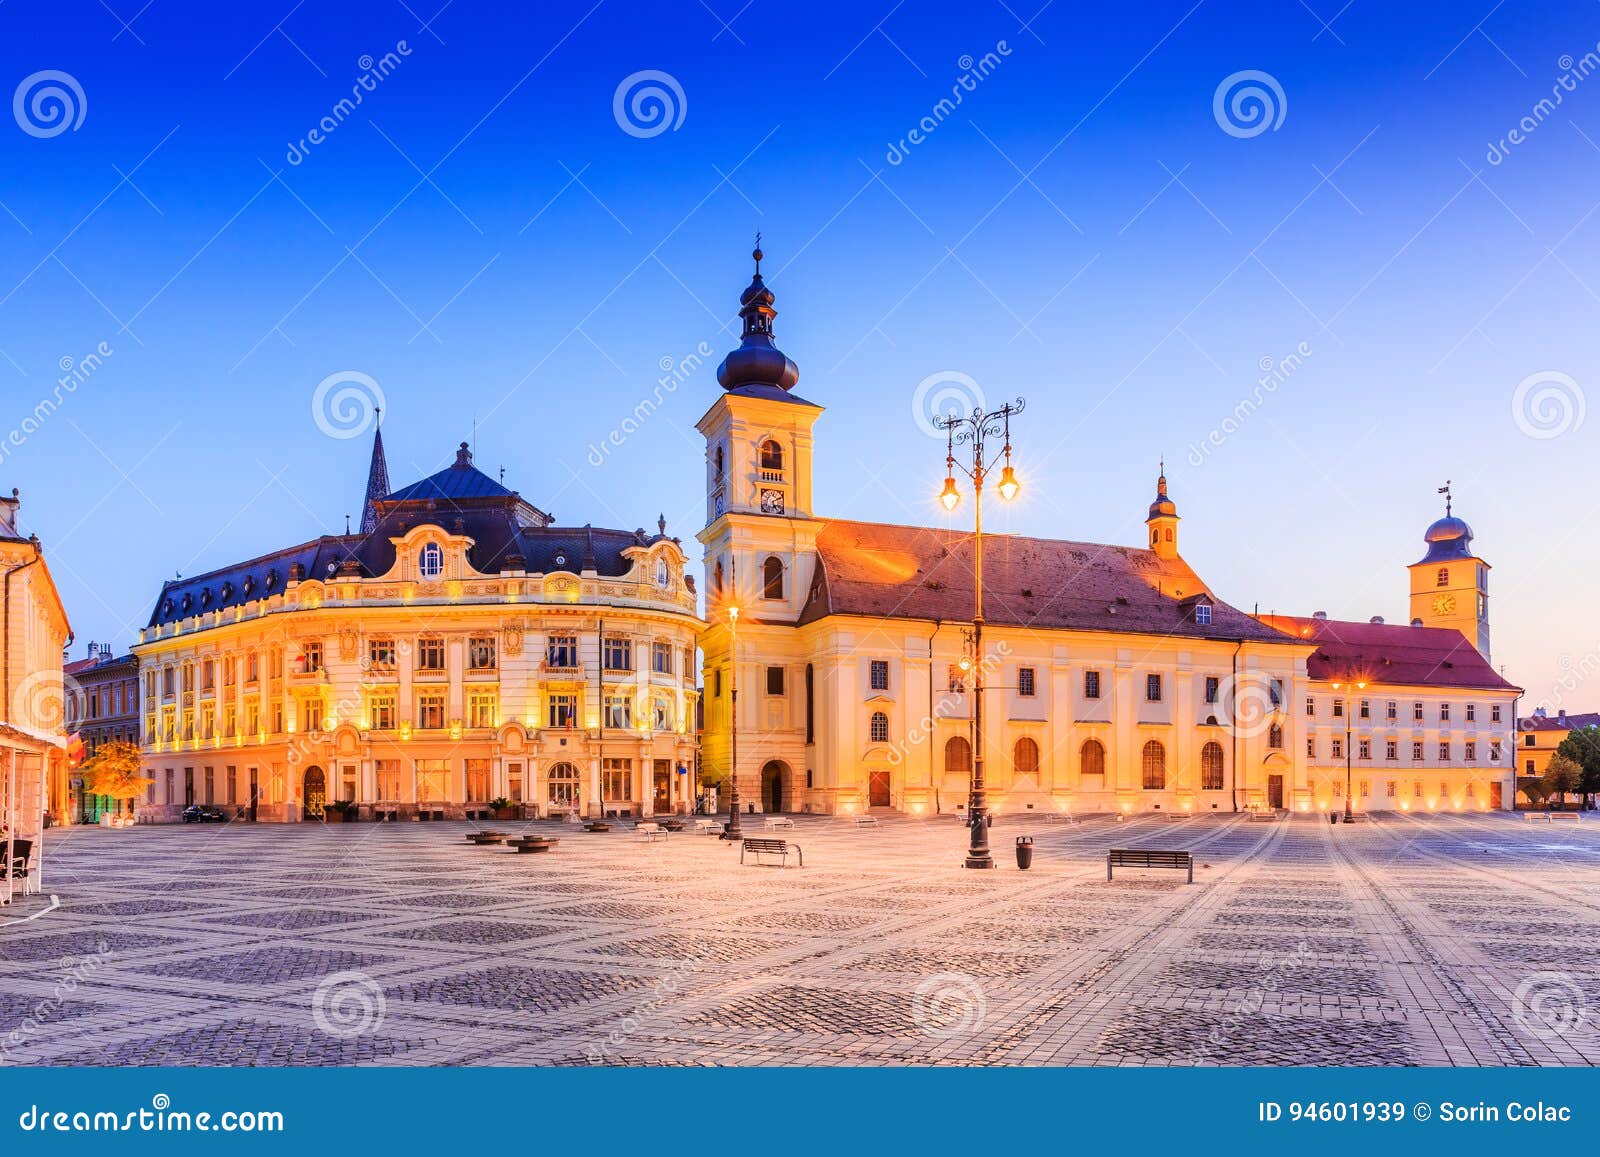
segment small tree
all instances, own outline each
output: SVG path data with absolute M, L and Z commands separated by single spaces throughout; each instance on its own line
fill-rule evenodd
M 155 780 L 142 774 L 140 747 L 127 741 L 118 740 L 105 743 L 78 769 L 83 781 L 83 791 L 88 794 L 97 795 L 120 801 L 140 799 Z
M 1557 797 L 1558 805 L 1564 807 L 1564 797 L 1567 792 L 1577 790 L 1582 780 L 1583 774 L 1582 766 L 1570 757 L 1562 754 L 1558 751 L 1551 758 L 1542 776 L 1542 783 L 1546 790 Z
M 1557 753 L 1579 765 L 1581 772 L 1580 784 L 1574 789 L 1583 793 L 1582 807 L 1590 807 L 1590 796 L 1600 791 L 1600 727 L 1592 726 L 1571 731 L 1557 748 Z

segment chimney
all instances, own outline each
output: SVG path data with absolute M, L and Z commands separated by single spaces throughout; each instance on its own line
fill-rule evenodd
M 1372 625 L 1383 625 L 1385 621 L 1384 617 L 1380 615 L 1375 615 L 1369 620 Z
M 1313 613 L 1313 618 L 1319 620 L 1326 620 L 1328 617 L 1328 613 L 1324 610 L 1318 610 Z
M 1557 722 L 1560 727 L 1567 727 L 1567 711 L 1563 708 L 1558 710 Z
M 1542 719 L 1547 717 L 1547 711 L 1545 707 L 1540 706 L 1534 709 L 1533 716 L 1535 718 Z
M 1423 620 L 1420 618 L 1413 618 L 1410 623 L 1411 627 L 1419 628 L 1423 626 Z
M 20 506 L 20 492 L 14 488 L 9 498 L 0 498 L 0 537 L 7 537 L 16 538 L 21 537 L 18 529 L 17 520 L 18 510 Z

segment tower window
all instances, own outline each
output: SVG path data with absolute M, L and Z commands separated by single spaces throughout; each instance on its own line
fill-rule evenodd
M 722 446 L 718 445 L 715 450 L 714 458 L 715 474 L 715 481 L 720 484 L 724 480 L 725 474 L 725 454 Z
M 784 467 L 784 459 L 782 447 L 774 440 L 770 439 L 762 443 L 760 450 L 760 468 L 764 471 L 782 471 Z
M 870 718 L 870 741 L 876 743 L 887 743 L 889 736 L 889 727 L 887 714 L 882 712 L 874 712 Z
M 1438 569 L 1436 579 L 1436 586 L 1441 587 L 1447 587 L 1449 579 L 1448 567 L 1442 567 Z
M 784 590 L 784 575 L 782 561 L 774 556 L 768 556 L 763 565 L 763 598 L 770 600 L 781 600 L 785 597 Z

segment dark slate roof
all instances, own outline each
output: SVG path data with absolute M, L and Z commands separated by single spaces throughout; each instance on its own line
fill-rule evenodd
M 1600 713 L 1580 713 L 1561 715 L 1535 715 L 1522 718 L 1518 723 L 1519 731 L 1555 731 L 1576 730 L 1600 726 Z
M 1203 626 L 1194 620 L 1195 595 L 1211 593 L 1182 559 L 1165 560 L 1146 549 L 1004 535 L 985 535 L 985 622 L 997 625 L 1051 629 L 1107 631 L 1288 644 L 1295 642 L 1238 609 L 1209 596 L 1213 622 Z M 831 614 L 950 621 L 970 620 L 974 598 L 972 535 L 938 529 L 836 520 L 827 522 L 819 534 L 817 574 L 799 622 L 813 622 Z
M 465 442 L 458 452 L 457 461 L 450 466 L 414 483 L 386 495 L 382 500 L 387 503 L 411 501 L 450 501 L 463 499 L 514 498 L 516 494 L 472 465 Z
M 1315 680 L 1351 680 L 1363 678 L 1370 682 L 1439 687 L 1521 691 L 1502 677 L 1458 630 L 1283 615 L 1263 615 L 1261 621 L 1299 639 L 1315 643 L 1318 649 L 1307 661 L 1308 675 Z

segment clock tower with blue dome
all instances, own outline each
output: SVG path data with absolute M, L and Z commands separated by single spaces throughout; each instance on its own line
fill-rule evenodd
M 1453 514 L 1449 484 L 1440 489 L 1446 498 L 1446 515 L 1432 523 L 1425 532 L 1426 554 L 1409 568 L 1411 623 L 1425 626 L 1456 629 L 1462 633 L 1486 659 L 1490 659 L 1490 637 L 1488 607 L 1488 573 L 1491 567 L 1472 549 L 1473 532 L 1466 522 Z

